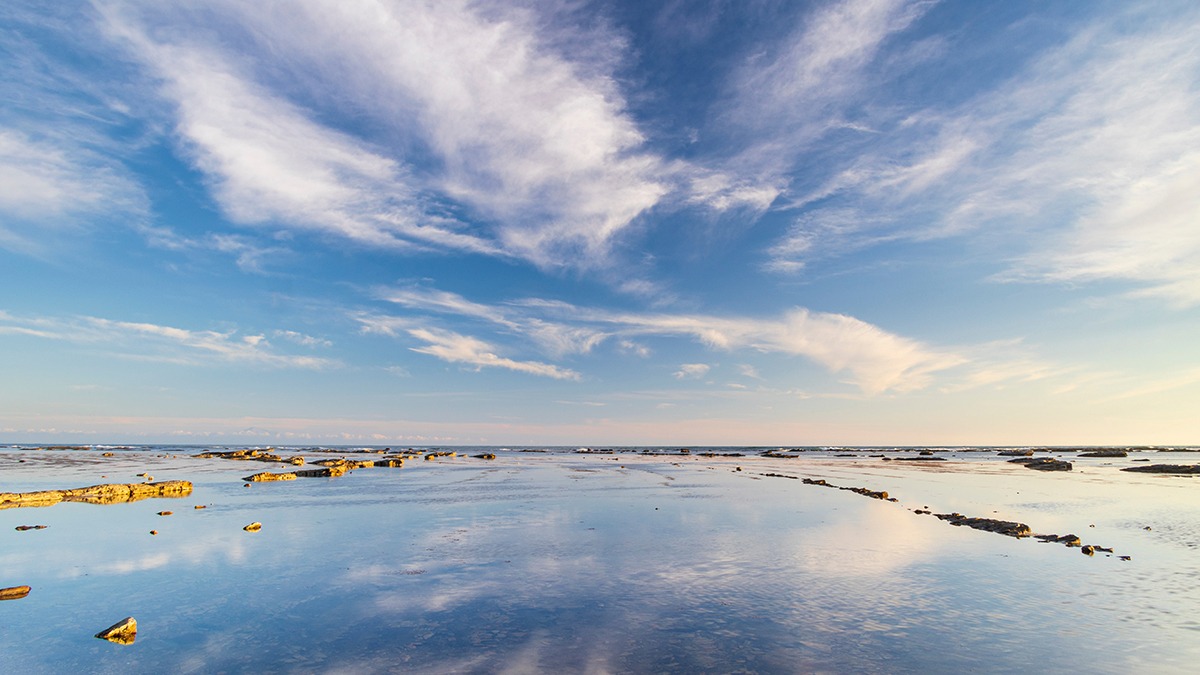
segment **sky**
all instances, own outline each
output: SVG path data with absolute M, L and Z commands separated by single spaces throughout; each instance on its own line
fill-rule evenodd
M 1200 444 L 1200 4 L 1193 2 L 606 0 L 553 3 L 515 0 L 9 1 L 0 4 L 0 442 L 454 445 L 1045 445 Z

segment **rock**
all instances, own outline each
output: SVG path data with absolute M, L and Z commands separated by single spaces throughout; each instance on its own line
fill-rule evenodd
M 1031 536 L 1031 530 L 1026 524 L 1010 521 L 1004 521 L 996 519 L 969 517 L 957 513 L 932 515 L 955 526 L 964 526 L 979 530 L 997 533 L 1018 538 Z
M 484 453 L 482 454 L 476 455 L 473 457 L 486 460 L 492 460 L 496 459 L 496 455 L 491 453 Z
M 374 462 L 374 467 L 397 468 L 403 468 L 405 460 L 397 458 L 385 458 Z
M 1013 449 L 1009 450 L 1003 450 L 996 453 L 1000 456 L 1029 457 L 1035 453 L 1032 449 Z
M 208 507 L 205 505 L 195 505 L 193 508 L 196 510 L 206 509 Z
M 1081 553 L 1088 556 L 1093 556 L 1095 552 L 1095 548 L 1091 545 L 1081 546 Z
M 1123 556 L 1118 556 L 1120 560 L 1125 561 L 1131 561 L 1133 557 L 1126 555 L 1121 555 Z
M 45 529 L 49 526 L 45 525 L 21 525 L 15 527 L 15 531 L 21 531 L 38 530 Z
M 292 472 L 280 473 L 261 472 L 241 479 L 248 482 L 265 482 L 295 480 L 297 477 L 297 473 Z
M 909 457 L 900 457 L 892 458 L 896 461 L 946 461 L 947 458 L 931 455 L 924 455 Z
M 1073 534 L 1061 535 L 1048 534 L 1050 535 L 1036 535 L 1035 538 L 1047 543 L 1061 543 L 1069 547 L 1078 547 L 1082 546 L 1080 538 Z
M 127 617 L 106 629 L 96 634 L 96 638 L 103 639 L 121 644 L 132 644 L 136 638 L 137 628 L 137 621 L 132 617 Z
M 312 469 L 293 472 L 296 477 L 336 477 L 344 475 L 349 470 L 344 466 L 332 466 L 319 469 Z
M 77 502 L 97 504 L 109 504 L 130 502 L 148 498 L 163 497 L 181 497 L 191 493 L 193 487 L 190 481 L 174 480 L 157 482 L 133 484 L 104 484 L 65 490 L 53 490 L 22 493 L 0 493 L 0 508 L 29 507 L 49 506 L 61 502 Z
M 114 453 L 110 452 L 106 452 L 102 453 L 103 458 L 104 457 L 111 457 L 115 456 Z
M 25 597 L 31 592 L 31 587 L 27 585 L 12 587 L 0 588 L 0 601 L 20 599 Z
M 1078 457 L 1103 458 L 1122 458 L 1128 456 L 1128 452 L 1124 450 L 1112 449 L 1099 449 L 1091 451 L 1079 453 Z
M 158 534 L 158 531 L 156 530 L 152 530 L 148 533 L 153 536 Z
M 156 514 L 159 516 L 168 516 L 173 515 L 173 511 L 161 511 Z
M 261 522 L 253 522 L 242 528 L 246 531 L 251 532 L 255 532 L 261 530 L 262 526 Z
M 1146 466 L 1128 467 L 1121 469 L 1122 471 L 1133 472 L 1162 474 L 1181 475 L 1189 475 L 1200 474 L 1200 464 L 1189 465 L 1155 464 Z

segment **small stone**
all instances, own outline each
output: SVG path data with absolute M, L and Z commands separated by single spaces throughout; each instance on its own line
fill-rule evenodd
M 159 531 L 155 530 L 151 530 L 149 533 L 152 535 L 157 535 Z
M 261 530 L 262 526 L 261 522 L 253 522 L 242 528 L 246 531 L 251 532 L 255 532 Z
M 195 505 L 194 508 L 195 510 L 199 510 L 207 508 L 207 506 L 205 505 Z
M 1131 561 L 1133 557 L 1126 555 L 1121 555 L 1123 556 L 1118 556 L 1119 560 L 1126 561 Z
M 22 525 L 20 526 L 16 526 L 15 529 L 17 531 L 21 531 L 38 530 L 45 529 L 49 526 L 45 525 Z
M 0 588 L 0 601 L 5 600 L 11 600 L 24 598 L 30 593 L 31 587 L 27 585 L 12 587 Z
M 1090 545 L 1086 545 L 1081 547 L 1081 553 L 1088 556 L 1093 556 L 1095 552 L 1095 548 Z
M 132 617 L 127 617 L 106 629 L 96 634 L 96 638 L 102 639 L 121 644 L 132 644 L 136 638 L 137 628 L 137 621 Z
M 173 515 L 173 511 L 161 511 L 156 514 L 159 516 L 168 516 Z

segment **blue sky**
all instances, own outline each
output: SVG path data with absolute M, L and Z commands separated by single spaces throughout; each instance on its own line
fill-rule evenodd
M 0 441 L 97 442 L 432 444 L 1200 444 L 1200 6 L 1192 2 L 654 2 L 262 1 L 49 3 L 13 0 L 0 8 Z

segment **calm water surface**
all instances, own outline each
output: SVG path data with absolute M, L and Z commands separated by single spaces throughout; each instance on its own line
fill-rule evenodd
M 1193 479 L 1120 473 L 1129 460 L 1078 460 L 1071 474 L 1043 474 L 1005 463 L 990 453 L 963 453 L 937 465 L 807 453 L 800 460 L 501 452 L 495 462 L 466 457 L 360 470 L 335 479 L 305 479 L 244 487 L 239 477 L 284 466 L 186 457 L 196 448 L 113 451 L 0 450 L 0 491 L 77 487 L 103 482 L 133 482 L 142 470 L 161 480 L 183 478 L 196 483 L 192 496 L 106 506 L 79 504 L 0 510 L 0 586 L 31 585 L 28 598 L 0 603 L 0 672 L 764 672 L 1193 672 L 1200 653 L 1200 483 Z M 912 510 L 923 508 L 1022 521 L 1038 532 L 1073 533 L 1133 560 L 958 528 Z M 892 492 L 896 504 L 762 474 L 781 473 Z M 130 614 L 139 620 L 138 640 L 127 647 L 95 639 L 91 635 Z M 1200 457 L 1192 453 L 1153 458 L 1155 462 L 1196 463 Z M 44 531 L 16 532 L 20 524 L 49 524 Z M 252 520 L 264 524 L 259 533 L 241 531 Z

